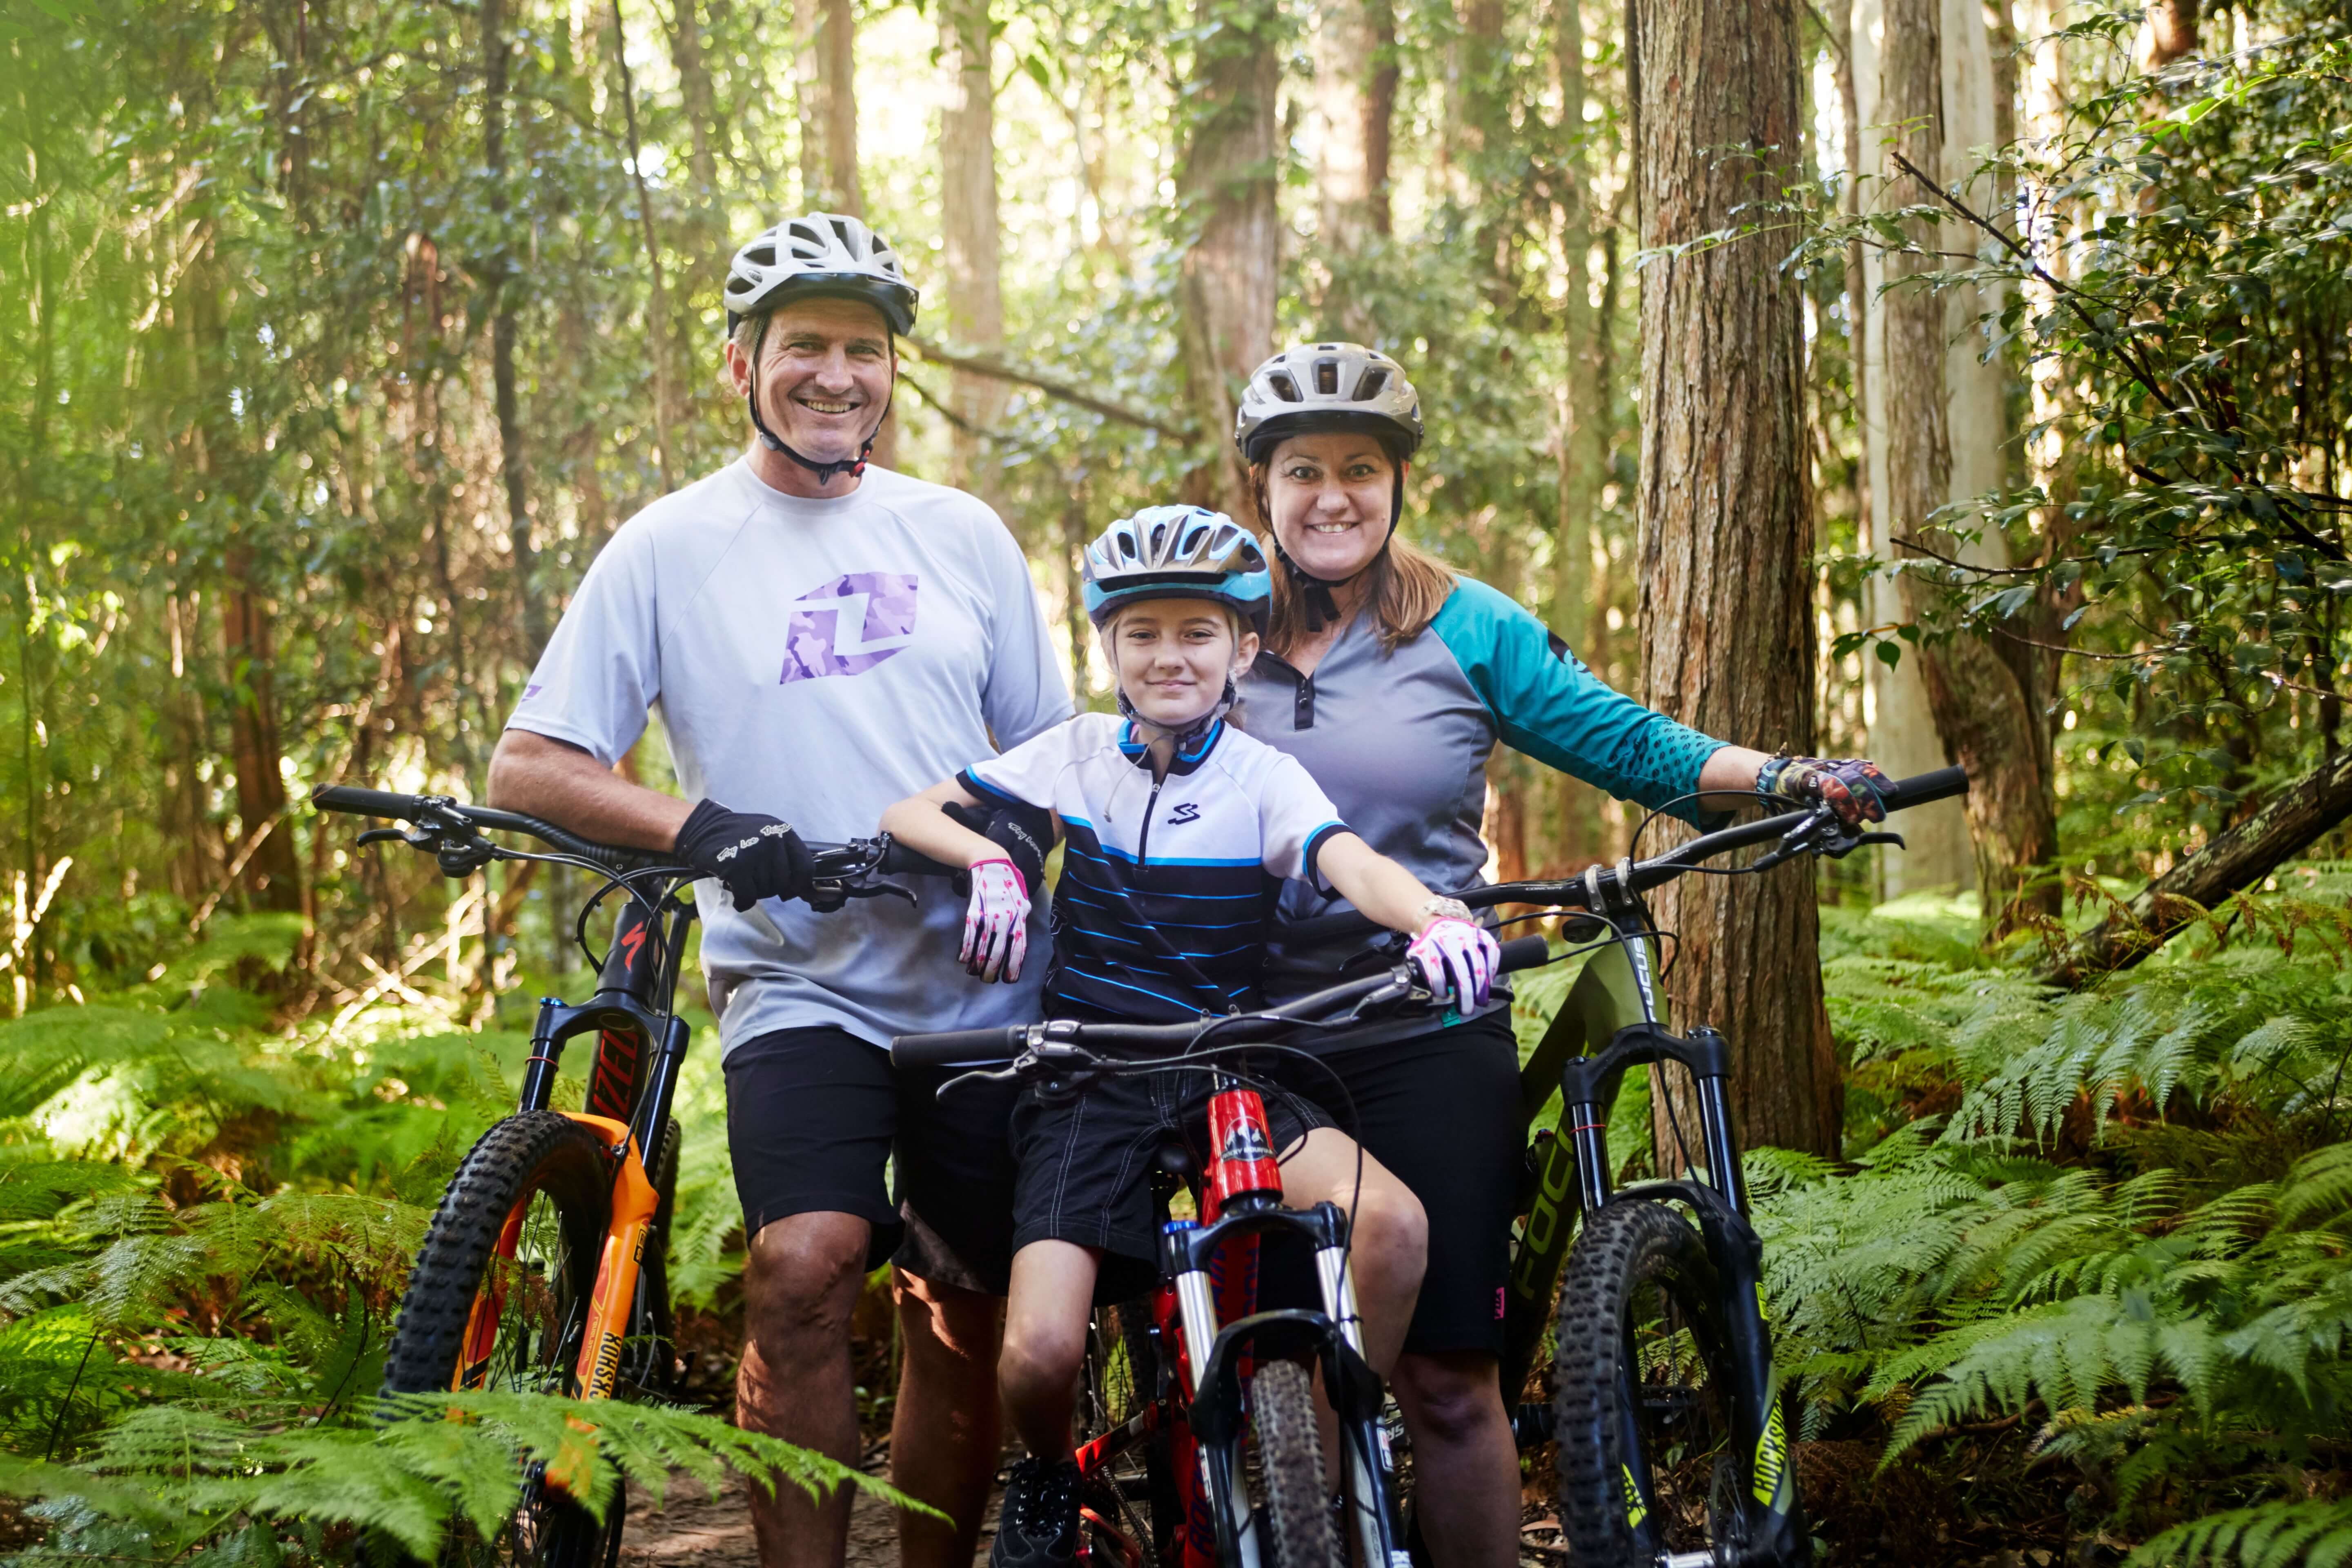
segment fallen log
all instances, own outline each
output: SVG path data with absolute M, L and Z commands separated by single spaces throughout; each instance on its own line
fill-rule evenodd
M 2135 965 L 2226 898 L 2261 882 L 2281 865 L 2352 816 L 2352 749 L 2346 749 L 2277 793 L 2268 803 L 2150 882 L 2125 906 L 2074 940 L 2038 974 L 2045 983 L 2075 989 L 2106 973 Z

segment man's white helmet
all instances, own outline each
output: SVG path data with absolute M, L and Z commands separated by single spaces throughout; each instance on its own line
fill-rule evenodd
M 887 242 L 853 216 L 816 213 L 787 219 L 753 237 L 735 254 L 723 292 L 730 333 L 743 317 L 773 309 L 789 296 L 805 294 L 856 298 L 876 305 L 896 334 L 913 331 L 919 295 L 903 275 L 898 257 Z
M 1268 359 L 1253 374 L 1239 407 L 1234 437 L 1246 462 L 1262 463 L 1276 444 L 1289 436 L 1318 430 L 1363 429 L 1381 436 L 1391 443 L 1400 460 L 1410 458 L 1423 438 L 1418 395 L 1400 364 L 1377 351 L 1349 342 L 1324 342 L 1290 347 Z

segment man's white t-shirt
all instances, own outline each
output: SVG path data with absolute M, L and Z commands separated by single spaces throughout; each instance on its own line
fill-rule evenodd
M 1066 719 L 1072 710 L 1022 553 L 994 512 L 969 494 L 872 467 L 848 497 L 804 500 L 770 489 L 740 460 L 632 517 L 597 555 L 553 635 L 509 725 L 575 744 L 609 767 L 626 752 L 658 710 L 685 796 L 781 817 L 808 840 L 837 842 L 875 834 L 883 809 Z M 854 900 L 832 914 L 770 899 L 748 914 L 732 909 L 715 880 L 697 888 L 706 926 L 700 954 L 727 1048 L 775 1029 L 833 1025 L 882 1046 L 896 1033 L 985 1026 L 1036 1017 L 1041 964 L 1016 984 L 982 984 L 955 963 L 964 910 L 943 878 L 908 878 L 919 905 L 891 897 Z

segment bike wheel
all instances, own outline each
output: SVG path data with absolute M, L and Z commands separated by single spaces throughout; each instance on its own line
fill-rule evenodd
M 1561 1527 L 1571 1560 L 1586 1568 L 1654 1568 L 1663 1553 L 1712 1552 L 1718 1561 L 1735 1560 L 1746 1542 L 1749 1468 L 1733 1435 L 1731 1369 L 1717 1304 L 1717 1275 L 1697 1231 L 1675 1210 L 1656 1203 L 1620 1202 L 1592 1215 L 1567 1261 L 1559 1320 L 1555 1377 Z
M 388 1394 L 486 1389 L 570 1394 L 610 1215 L 612 1170 L 607 1151 L 595 1131 L 551 1110 L 514 1115 L 494 1125 L 472 1148 L 446 1192 L 412 1272 L 387 1357 L 384 1389 Z M 553 1568 L 606 1568 L 617 1559 L 625 1510 L 617 1496 L 601 1525 L 570 1497 L 547 1489 L 536 1469 L 526 1479 L 515 1514 L 494 1540 L 455 1531 L 442 1553 L 445 1564 L 525 1563 Z
M 1311 1377 L 1307 1368 L 1294 1362 L 1274 1361 L 1258 1365 L 1250 1382 L 1249 1397 L 1257 1458 L 1258 1510 L 1275 1568 L 1346 1568 L 1334 1524 L 1315 1411 Z
M 1083 1505 L 1093 1517 L 1087 1521 L 1097 1568 L 1137 1562 L 1148 1568 L 1169 1562 L 1177 1512 L 1165 1431 L 1154 1431 L 1087 1477 Z M 1148 1298 L 1097 1310 L 1091 1327 L 1078 1441 L 1081 1446 L 1113 1432 L 1145 1411 L 1158 1397 L 1159 1366 Z

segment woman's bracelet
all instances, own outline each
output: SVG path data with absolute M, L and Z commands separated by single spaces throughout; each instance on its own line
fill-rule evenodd
M 1448 897 L 1431 897 L 1421 905 L 1418 912 L 1431 920 L 1450 918 L 1468 922 L 1475 921 L 1473 912 L 1467 905 L 1458 899 Z

